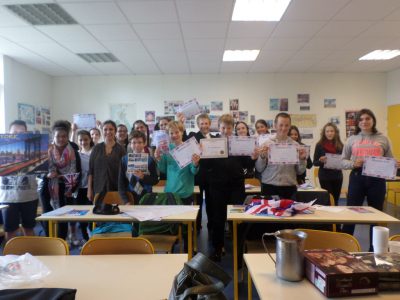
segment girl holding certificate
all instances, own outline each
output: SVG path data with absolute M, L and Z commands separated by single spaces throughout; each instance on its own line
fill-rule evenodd
M 305 145 L 305 144 L 301 142 L 301 136 L 299 130 L 297 126 L 292 125 L 290 128 L 289 132 L 289 136 L 300 145 Z M 302 174 L 297 176 L 297 181 L 299 185 L 303 184 L 305 183 L 306 175 L 306 171 Z M 306 167 L 307 169 L 311 169 L 313 165 L 311 158 L 308 155 L 307 159 L 307 163 Z
M 339 130 L 335 124 L 331 123 L 327 123 L 322 130 L 320 139 L 316 145 L 314 153 L 314 166 L 319 167 L 318 176 L 321 187 L 325 189 L 333 196 L 335 201 L 335 205 L 338 205 L 338 201 L 340 196 L 342 186 L 343 178 L 342 170 L 338 169 L 324 168 L 327 161 L 326 153 L 339 155 L 342 154 L 343 144 L 340 139 Z
M 382 211 L 386 192 L 386 179 L 362 175 L 362 169 L 364 161 L 367 156 L 388 157 L 393 157 L 390 145 L 389 139 L 379 132 L 376 127 L 376 118 L 373 112 L 368 109 L 361 109 L 356 116 L 356 134 L 350 137 L 347 141 L 344 147 L 342 157 L 342 164 L 345 169 L 351 169 L 349 182 L 347 206 L 361 206 L 366 196 L 368 205 Z M 353 234 L 355 225 L 344 225 L 342 230 L 346 233 Z M 372 225 L 370 231 L 370 238 L 372 235 Z M 370 252 L 372 249 L 372 245 L 370 240 Z M 396 166 L 399 167 L 398 161 Z
M 261 190 L 262 194 L 267 196 L 276 195 L 280 196 L 281 198 L 294 199 L 297 191 L 297 175 L 300 175 L 304 173 L 306 169 L 306 151 L 303 149 L 298 150 L 298 162 L 289 161 L 291 162 L 273 163 L 269 162 L 268 153 L 271 144 L 281 145 L 283 146 L 287 145 L 288 149 L 294 145 L 298 145 L 298 143 L 288 136 L 291 120 L 290 115 L 286 113 L 278 113 L 274 122 L 276 130 L 276 136 L 270 138 L 270 142 L 262 146 L 261 153 L 256 162 L 256 170 L 261 173 Z
M 155 152 L 155 157 L 159 171 L 166 174 L 167 180 L 164 192 L 176 193 L 180 197 L 184 204 L 189 205 L 193 203 L 194 179 L 199 170 L 199 166 L 200 156 L 195 154 L 192 157 L 192 162 L 188 165 L 181 169 L 170 153 L 162 153 L 158 147 Z M 181 122 L 175 121 L 171 121 L 168 125 L 168 130 L 172 144 L 169 145 L 170 151 L 184 142 L 182 141 L 184 128 Z

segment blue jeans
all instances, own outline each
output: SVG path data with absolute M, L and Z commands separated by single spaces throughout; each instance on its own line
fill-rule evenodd
M 378 178 L 366 176 L 362 175 L 361 169 L 356 169 L 351 172 L 349 180 L 349 184 L 347 204 L 349 206 L 360 206 L 364 203 L 364 199 L 366 196 L 368 205 L 381 211 L 383 210 L 383 206 L 385 198 L 386 190 L 386 184 L 385 179 Z M 353 235 L 355 226 L 355 224 L 350 224 L 348 225 L 344 225 L 342 231 L 349 234 Z M 372 241 L 372 227 L 375 225 L 371 225 L 370 232 L 370 246 Z

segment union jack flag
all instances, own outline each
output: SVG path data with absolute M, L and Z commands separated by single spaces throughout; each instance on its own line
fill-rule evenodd
M 280 217 L 287 217 L 292 216 L 298 213 L 302 213 L 307 214 L 312 213 L 315 211 L 311 206 L 316 200 L 307 203 L 297 202 L 293 200 L 287 199 L 275 200 L 271 200 L 256 198 L 251 201 L 245 208 L 245 213 L 249 214 L 258 215 L 272 215 Z
M 79 173 L 69 173 L 71 174 L 66 174 L 62 175 L 64 179 L 66 188 L 67 191 L 71 191 L 78 183 Z

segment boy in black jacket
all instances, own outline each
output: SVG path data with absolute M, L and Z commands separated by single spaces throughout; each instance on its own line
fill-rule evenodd
M 212 221 L 213 230 L 212 233 L 212 244 L 215 251 L 209 256 L 213 261 L 221 261 L 222 250 L 224 246 L 224 230 L 227 217 L 227 204 L 243 204 L 245 197 L 245 175 L 243 170 L 247 168 L 254 168 L 255 160 L 258 156 L 255 152 L 252 157 L 238 156 L 230 156 L 226 158 L 208 159 L 204 160 L 204 165 L 206 165 L 210 175 L 209 178 L 211 199 Z M 232 135 L 234 126 L 234 120 L 231 115 L 225 114 L 220 117 L 219 122 L 220 137 L 228 137 Z

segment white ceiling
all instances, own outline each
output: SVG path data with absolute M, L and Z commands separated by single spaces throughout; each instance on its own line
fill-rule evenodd
M 0 52 L 53 76 L 94 75 L 159 74 L 240 73 L 271 72 L 384 72 L 400 68 L 400 57 L 386 62 L 367 61 L 359 62 L 358 58 L 373 50 L 380 49 L 400 49 L 400 0 L 292 0 L 281 22 L 231 22 L 234 0 L 0 0 Z M 31 26 L 7 10 L 3 4 L 46 3 L 59 3 L 80 24 L 56 26 Z M 222 62 L 224 49 L 262 49 L 256 62 Z M 90 52 L 111 52 L 119 59 L 120 63 L 89 64 L 75 54 Z

